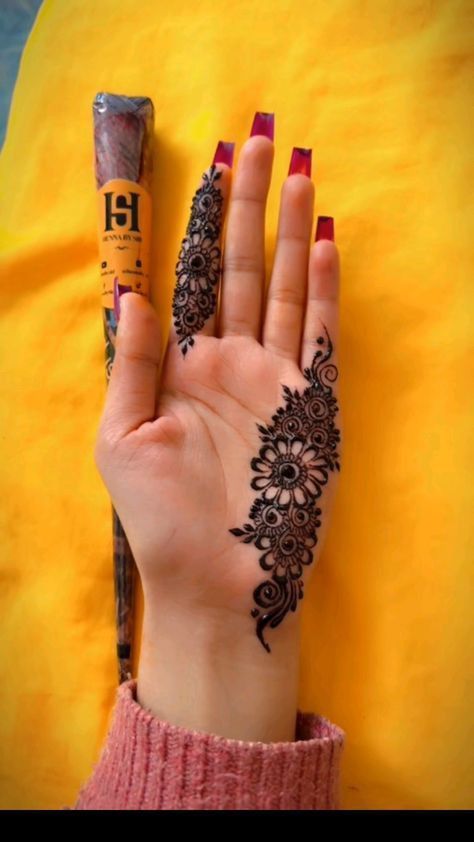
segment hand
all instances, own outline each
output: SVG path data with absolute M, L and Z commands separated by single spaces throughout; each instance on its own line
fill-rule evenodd
M 189 652 L 182 667 L 196 666 L 195 681 L 202 681 L 203 660 L 231 673 L 237 663 L 254 678 L 273 675 L 278 683 L 289 669 L 292 699 L 295 693 L 300 598 L 318 552 L 327 522 L 339 460 L 339 418 L 337 414 L 337 336 L 338 254 L 334 243 L 324 240 L 310 247 L 315 187 L 308 176 L 292 174 L 283 183 L 275 260 L 264 306 L 264 218 L 274 153 L 273 143 L 265 136 L 252 136 L 242 147 L 231 192 L 231 169 L 225 163 L 209 169 L 197 193 L 177 267 L 174 316 L 158 384 L 162 345 L 158 320 L 150 303 L 134 292 L 122 296 L 114 365 L 96 445 L 96 461 L 128 538 L 139 570 L 145 595 L 144 658 L 149 666 L 140 684 L 144 700 L 161 662 L 161 694 L 154 709 L 165 715 L 164 665 Z M 228 208 L 219 312 L 214 313 L 219 271 L 222 221 Z M 186 703 L 174 720 L 191 727 Z M 209 713 L 200 711 L 197 728 L 207 724 Z M 278 733 L 288 731 L 288 717 Z

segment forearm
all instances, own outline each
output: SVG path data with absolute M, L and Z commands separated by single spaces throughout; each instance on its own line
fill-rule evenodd
M 187 611 L 167 601 L 148 596 L 145 600 L 145 608 L 141 652 L 137 681 L 137 702 L 162 720 L 189 729 L 246 741 L 275 742 L 295 740 L 299 664 L 299 621 L 292 617 L 292 623 L 280 632 L 278 641 L 269 654 L 258 644 L 251 622 L 245 623 L 245 617 L 214 614 L 207 609 Z
M 110 730 L 93 774 L 81 791 L 73 809 L 243 809 L 258 810 L 307 809 L 330 810 L 338 808 L 340 761 L 345 736 L 340 728 L 318 715 L 297 711 L 299 620 L 291 615 L 291 632 L 288 624 L 269 654 L 259 645 L 252 631 L 245 631 L 241 618 L 227 614 L 225 621 L 205 608 L 205 622 L 195 610 L 183 612 L 164 598 L 151 600 L 145 596 L 145 612 L 138 678 L 120 685 Z

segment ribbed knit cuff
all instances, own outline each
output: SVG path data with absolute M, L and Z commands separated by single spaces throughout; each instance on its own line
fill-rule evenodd
M 345 735 L 341 729 L 320 716 L 298 711 L 295 742 L 266 743 L 241 741 L 190 730 L 162 721 L 140 705 L 136 699 L 137 679 L 131 679 L 117 687 L 117 698 L 111 725 L 99 759 L 90 778 L 80 791 L 73 810 L 125 809 L 137 810 L 193 809 L 202 810 L 337 809 L 339 805 L 339 770 Z

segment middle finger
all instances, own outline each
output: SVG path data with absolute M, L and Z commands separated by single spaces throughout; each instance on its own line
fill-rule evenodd
M 239 158 L 230 197 L 224 253 L 220 311 L 219 317 L 220 335 L 245 335 L 259 338 L 263 290 L 265 278 L 265 208 L 270 185 L 274 153 L 273 141 L 268 137 L 259 135 L 250 137 L 243 146 Z
M 311 150 L 295 148 L 293 152 L 289 175 L 282 186 L 277 242 L 274 264 L 267 298 L 263 332 L 263 345 L 274 353 L 297 362 L 299 358 L 303 311 L 305 301 L 308 270 L 308 260 L 313 214 L 314 186 L 311 180 Z

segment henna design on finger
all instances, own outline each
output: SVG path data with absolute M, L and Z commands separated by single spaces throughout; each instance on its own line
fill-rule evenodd
M 203 183 L 196 193 L 192 202 L 190 219 L 186 231 L 186 236 L 182 241 L 176 268 L 176 282 L 173 299 L 172 311 L 179 345 L 184 356 L 194 343 L 194 335 L 199 332 L 216 309 L 217 299 L 217 288 L 221 270 L 221 250 L 218 244 L 221 231 L 223 200 L 222 192 L 216 185 L 222 174 L 214 164 L 203 175 Z
M 231 533 L 241 538 L 244 543 L 252 543 L 264 553 L 259 558 L 260 567 L 271 575 L 253 591 L 255 606 L 250 613 L 256 620 L 256 635 L 266 650 L 271 651 L 263 633 L 266 627 L 276 628 L 290 611 L 296 611 L 298 600 L 303 597 L 303 567 L 312 564 L 318 529 L 321 525 L 321 510 L 316 504 L 329 477 L 329 472 L 340 469 L 338 449 L 341 435 L 334 422 L 338 407 L 332 387 L 338 376 L 338 370 L 330 360 L 334 349 L 325 325 L 324 334 L 316 339 L 321 348 L 315 352 L 310 368 L 304 368 L 304 375 L 309 384 L 302 392 L 283 386 L 285 405 L 278 408 L 272 419 L 272 424 L 265 426 L 257 424 L 262 444 L 258 456 L 252 459 L 250 465 L 255 475 L 251 482 L 251 488 L 262 493 L 254 501 L 249 512 L 249 521 L 240 528 L 229 529 Z

